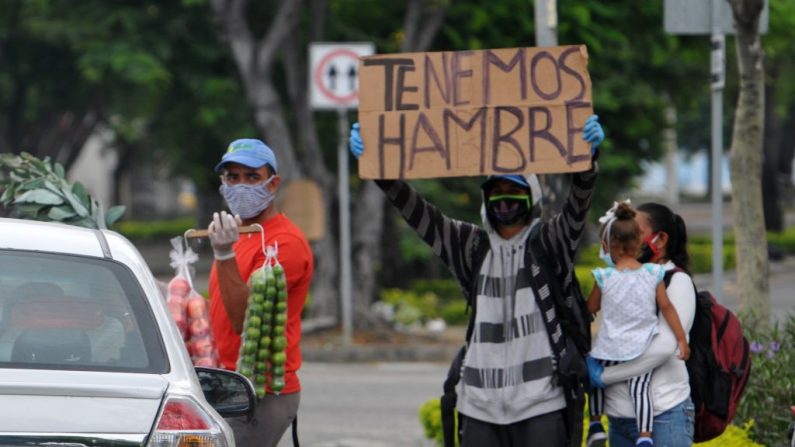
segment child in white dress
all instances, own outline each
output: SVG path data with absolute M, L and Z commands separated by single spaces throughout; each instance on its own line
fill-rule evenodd
M 589 355 L 604 366 L 611 366 L 619 362 L 632 360 L 642 354 L 657 331 L 657 311 L 661 312 L 677 338 L 679 346 L 679 358 L 686 359 L 690 356 L 685 334 L 675 309 L 668 299 L 663 281 L 665 271 L 662 264 L 641 264 L 637 259 L 641 246 L 640 228 L 634 219 L 636 212 L 627 201 L 613 206 L 599 221 L 602 225 L 600 257 L 607 263 L 608 268 L 598 268 L 593 271 L 596 283 L 588 299 L 587 308 L 590 314 L 602 310 L 602 321 Z M 636 446 L 653 446 L 652 435 L 653 410 L 651 387 L 652 370 L 642 375 L 628 380 L 629 392 L 635 403 L 635 412 L 639 435 Z M 589 397 L 591 418 L 587 446 L 603 446 L 606 439 L 600 420 L 604 404 L 604 390 L 593 386 Z

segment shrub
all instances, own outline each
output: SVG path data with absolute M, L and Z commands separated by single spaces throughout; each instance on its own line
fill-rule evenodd
M 440 313 L 441 318 L 449 325 L 467 325 L 469 318 L 467 311 L 468 306 L 466 300 L 462 297 L 457 300 L 444 304 Z
M 120 233 L 129 239 L 134 240 L 145 240 L 161 238 L 171 238 L 175 236 L 183 235 L 185 231 L 191 228 L 196 228 L 196 220 L 191 217 L 186 217 L 169 220 L 153 221 L 125 221 L 119 222 L 113 225 L 112 229 Z
M 753 433 L 755 422 L 752 420 L 747 422 L 741 427 L 734 425 L 729 426 L 725 432 L 720 436 L 708 442 L 696 444 L 695 445 L 701 447 L 762 447 L 762 444 L 757 444 L 750 438 L 750 434 Z M 419 410 L 419 419 L 427 439 L 434 440 L 439 447 L 443 447 L 443 436 L 441 419 L 440 398 L 432 398 L 422 404 Z M 589 422 L 586 409 L 583 421 L 584 431 L 582 432 L 586 435 Z M 603 417 L 603 424 L 607 429 L 608 423 L 606 417 Z M 585 438 L 582 445 L 585 446 Z
M 782 232 L 778 233 L 768 233 L 768 242 L 772 243 L 782 249 L 785 253 L 790 254 L 795 254 L 795 227 L 789 228 Z
M 766 445 L 786 445 L 785 437 L 791 417 L 789 410 L 790 406 L 795 405 L 795 331 L 795 315 L 790 315 L 783 325 L 775 324 L 770 330 L 751 327 L 745 327 L 746 336 L 751 344 L 752 365 L 750 377 L 734 421 L 756 420 L 752 435 L 756 441 Z
M 603 261 L 599 257 L 599 243 L 596 243 L 585 246 L 582 246 L 579 251 L 577 260 L 576 264 L 582 266 L 591 266 L 595 267 L 604 265 Z
M 428 293 L 433 293 L 442 301 L 458 301 L 464 298 L 461 288 L 458 283 L 458 282 L 452 279 L 433 279 L 429 280 L 425 279 L 412 281 L 411 290 L 420 295 Z
M 712 271 L 712 244 L 707 244 L 703 245 L 697 244 L 688 244 L 688 252 L 690 256 L 690 271 L 695 274 L 698 273 L 708 273 Z M 723 265 L 724 269 L 729 270 L 734 269 L 736 265 L 736 250 L 734 245 L 724 245 L 723 250 Z
M 425 321 L 439 317 L 439 298 L 431 292 L 419 294 L 412 290 L 405 290 L 393 288 L 382 290 L 381 297 L 381 301 L 391 306 L 394 310 L 395 321 L 402 325 L 407 326 L 424 323 Z
M 595 282 L 594 277 L 592 273 L 593 267 L 589 266 L 575 266 L 575 274 L 577 278 L 581 288 L 581 290 L 585 297 L 587 298 L 594 286 Z

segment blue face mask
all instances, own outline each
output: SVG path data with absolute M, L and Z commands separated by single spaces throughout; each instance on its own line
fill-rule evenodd
M 599 256 L 602 261 L 609 267 L 615 267 L 615 264 L 610 254 L 605 252 L 603 247 L 600 246 Z
M 227 203 L 232 214 L 238 215 L 243 219 L 247 219 L 255 217 L 270 206 L 275 196 L 267 189 L 267 185 L 272 181 L 273 175 L 268 180 L 263 183 L 253 185 L 241 184 L 231 185 L 221 184 L 219 190 Z

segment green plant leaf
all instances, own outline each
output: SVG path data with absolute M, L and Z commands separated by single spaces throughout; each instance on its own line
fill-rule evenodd
M 12 185 L 8 185 L 3 192 L 2 196 L 0 196 L 0 200 L 3 204 L 8 205 L 13 198 L 15 193 L 15 187 Z
M 39 213 L 45 206 L 33 203 L 25 203 L 14 206 L 13 209 L 20 217 L 29 218 L 38 218 Z
M 77 216 L 77 215 L 71 207 L 63 206 L 58 207 L 52 207 L 47 214 L 48 218 L 54 221 L 62 222 Z
M 126 207 L 122 205 L 112 207 L 106 212 L 105 216 L 106 226 L 110 226 L 114 223 L 120 218 L 121 218 L 125 211 Z
M 26 191 L 40 189 L 46 187 L 44 178 L 34 178 L 20 184 L 18 188 L 19 191 Z
M 89 216 L 89 212 L 84 203 L 88 201 L 83 202 L 80 197 L 72 192 L 74 191 L 76 186 L 79 185 L 81 189 L 82 187 L 85 194 L 85 189 L 77 182 L 72 186 L 72 191 L 64 191 L 67 200 L 75 211 L 75 213 L 81 217 L 85 217 Z
M 56 194 L 46 189 L 36 189 L 34 190 L 27 191 L 15 198 L 15 203 L 35 203 L 43 205 L 59 205 L 63 203 L 63 198 Z
M 57 176 L 61 178 L 65 178 L 65 172 L 64 168 L 61 164 L 56 162 L 54 165 L 54 172 Z
M 64 223 L 69 223 L 69 224 L 83 227 L 97 229 L 98 227 L 96 221 L 90 217 L 81 217 L 83 218 L 69 220 L 69 221 Z

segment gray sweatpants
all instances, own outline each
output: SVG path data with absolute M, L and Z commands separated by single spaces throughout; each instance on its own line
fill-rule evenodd
M 285 432 L 296 417 L 300 401 L 300 392 L 278 395 L 270 394 L 258 400 L 252 420 L 248 423 L 244 417 L 232 418 L 227 419 L 235 434 L 236 446 L 241 447 L 276 447 Z

